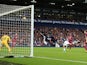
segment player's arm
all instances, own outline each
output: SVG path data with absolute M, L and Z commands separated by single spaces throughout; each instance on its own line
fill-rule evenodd
M 44 36 L 43 33 L 40 32 L 41 35 Z
M 9 36 L 8 38 L 8 42 L 11 42 L 11 38 Z

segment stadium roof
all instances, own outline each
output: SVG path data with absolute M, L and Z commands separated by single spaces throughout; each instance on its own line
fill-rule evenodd
M 61 9 L 66 10 L 73 10 L 79 12 L 86 12 L 87 14 L 87 0 L 36 0 L 36 2 L 34 2 L 36 7 L 47 8 Z M 16 5 L 20 5 L 24 6 L 32 4 L 31 0 L 0 0 L 0 3 L 3 4 L 7 4 Z

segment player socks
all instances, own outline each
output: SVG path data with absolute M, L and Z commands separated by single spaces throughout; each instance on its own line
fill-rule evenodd
M 66 52 L 66 48 L 62 49 L 65 51 L 63 52 Z

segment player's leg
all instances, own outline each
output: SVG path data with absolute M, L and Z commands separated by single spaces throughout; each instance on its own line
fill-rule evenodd
M 85 43 L 87 43 L 87 36 L 85 39 Z
M 66 46 L 63 46 L 63 51 L 66 52 Z
M 12 47 L 15 47 L 16 43 L 17 42 L 12 42 Z
M 69 45 L 69 49 L 71 50 L 72 46 L 71 42 Z
M 8 50 L 10 53 L 11 51 L 11 49 L 7 42 L 4 43 L 4 44 Z
M 84 43 L 84 48 L 86 51 L 87 53 L 87 43 L 85 41 Z
M 66 52 L 66 49 L 68 45 L 68 42 L 66 40 L 63 45 L 63 51 Z
M 84 46 L 84 47 L 87 53 L 87 46 Z

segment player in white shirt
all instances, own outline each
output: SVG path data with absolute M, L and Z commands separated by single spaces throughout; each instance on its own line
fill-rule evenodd
M 71 46 L 70 45 L 69 41 L 67 40 L 65 40 L 63 44 L 63 51 L 66 52 L 67 47 Z M 78 40 L 74 40 L 72 43 L 73 46 L 81 41 Z
M 42 33 L 40 31 L 40 33 L 43 37 L 43 42 L 46 46 L 47 45 L 46 36 Z
M 64 40 L 63 47 L 63 51 L 66 52 L 66 49 L 69 45 L 69 43 L 67 39 L 65 42 Z

